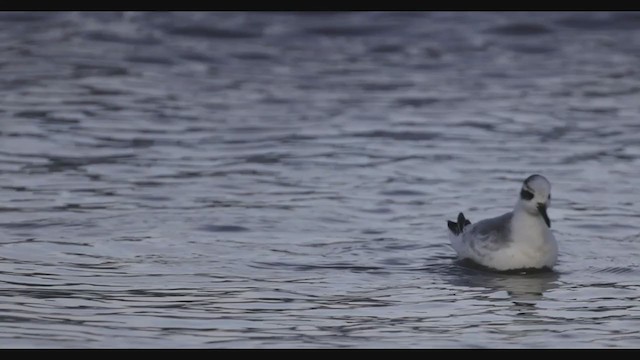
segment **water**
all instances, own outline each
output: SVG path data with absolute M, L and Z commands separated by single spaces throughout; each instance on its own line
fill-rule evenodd
M 98 348 L 103 347 L 323 348 L 328 347 L 637 347 L 640 343 L 640 194 L 637 190 L 640 173 L 640 14 L 634 13 L 1 13 L 0 23 L 0 347 Z M 549 212 L 560 247 L 559 263 L 554 274 L 498 275 L 460 267 L 448 243 L 446 222 L 462 210 L 473 221 L 511 210 L 523 179 L 533 173 L 542 173 L 552 181 L 553 202 Z

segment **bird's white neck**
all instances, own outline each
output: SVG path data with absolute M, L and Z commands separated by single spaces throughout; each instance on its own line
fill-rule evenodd
M 549 229 L 542 217 L 537 212 L 533 213 L 527 209 L 519 202 L 518 202 L 514 208 L 512 222 L 512 228 L 513 234 L 522 234 L 522 237 L 516 236 L 514 240 L 518 241 L 521 240 L 530 242 L 538 240 L 543 242 L 547 235 Z

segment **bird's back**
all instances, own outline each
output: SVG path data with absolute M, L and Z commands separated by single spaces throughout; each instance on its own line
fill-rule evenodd
M 511 212 L 496 217 L 487 219 L 466 226 L 460 234 L 451 234 L 450 237 L 451 244 L 461 258 L 469 258 L 475 260 L 485 257 L 487 253 L 494 251 L 506 246 L 512 241 L 511 234 L 511 220 L 514 214 Z

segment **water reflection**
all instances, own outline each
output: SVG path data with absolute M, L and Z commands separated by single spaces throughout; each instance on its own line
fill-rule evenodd
M 547 271 L 515 273 L 508 273 L 492 272 L 487 270 L 471 267 L 463 263 L 457 262 L 452 265 L 454 267 L 453 276 L 448 277 L 449 282 L 453 285 L 461 287 L 478 288 L 487 288 L 496 291 L 505 291 L 514 303 L 535 301 L 541 299 L 544 295 L 544 293 L 559 286 L 558 281 L 560 274 L 556 271 Z

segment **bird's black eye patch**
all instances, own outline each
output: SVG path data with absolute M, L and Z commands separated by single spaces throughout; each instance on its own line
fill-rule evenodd
M 522 189 L 520 195 L 522 199 L 527 200 L 531 200 L 534 196 L 534 194 L 528 190 Z
M 550 193 L 548 196 L 548 200 L 551 200 L 551 196 Z

